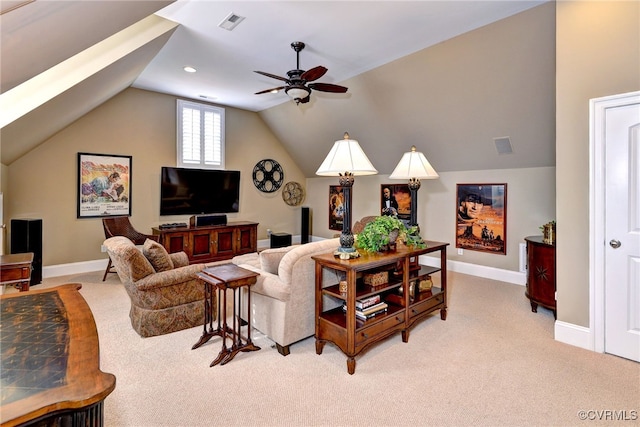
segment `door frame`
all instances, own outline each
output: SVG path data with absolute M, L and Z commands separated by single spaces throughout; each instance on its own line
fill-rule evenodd
M 640 102 L 640 91 L 626 93 L 591 99 L 589 107 L 590 118 L 589 123 L 590 146 L 589 177 L 590 220 L 589 229 L 589 282 L 591 346 L 592 350 L 604 354 L 605 346 L 605 251 L 605 211 L 606 207 L 605 198 L 606 178 L 605 171 L 606 167 L 605 152 L 605 129 L 604 122 L 606 109 Z

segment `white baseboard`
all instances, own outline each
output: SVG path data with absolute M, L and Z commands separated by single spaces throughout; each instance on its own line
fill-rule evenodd
M 525 273 L 472 264 L 458 261 L 447 260 L 447 270 L 490 279 L 524 286 L 526 283 L 526 275 Z M 436 267 L 440 267 L 440 258 L 426 255 L 419 256 L 420 264 Z
M 554 334 L 555 340 L 561 342 L 588 350 L 595 351 L 591 332 L 589 328 L 556 320 L 554 327 Z
M 105 270 L 108 263 L 108 259 L 101 259 L 99 260 L 88 261 L 48 266 L 44 266 L 42 270 L 43 278 L 57 277 L 60 276 Z

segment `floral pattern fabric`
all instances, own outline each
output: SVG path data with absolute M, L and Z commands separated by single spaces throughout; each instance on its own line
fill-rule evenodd
M 135 331 L 143 337 L 156 336 L 202 325 L 204 321 L 204 285 L 195 275 L 204 268 L 204 264 L 185 265 L 168 270 L 156 272 L 150 262 L 127 237 L 117 236 L 105 240 L 104 244 L 123 283 L 131 301 L 130 320 Z M 184 265 L 186 255 L 170 254 L 174 265 Z M 217 313 L 217 301 L 214 300 L 213 315 Z

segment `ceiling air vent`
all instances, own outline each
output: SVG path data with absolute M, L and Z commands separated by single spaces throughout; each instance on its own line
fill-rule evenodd
M 496 149 L 499 155 L 508 154 L 512 154 L 512 148 L 510 139 L 507 135 L 507 137 L 504 137 L 494 138 L 494 142 L 496 147 Z
M 245 19 L 244 17 L 237 15 L 232 12 L 227 16 L 225 18 L 218 26 L 222 28 L 230 31 L 234 29 L 237 25 Z

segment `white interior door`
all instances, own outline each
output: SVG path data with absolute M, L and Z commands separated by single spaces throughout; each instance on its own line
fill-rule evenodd
M 594 124 L 596 138 L 600 138 L 600 154 L 604 156 L 600 161 L 602 168 L 604 212 L 602 238 L 598 244 L 602 246 L 601 259 L 595 259 L 596 264 L 601 262 L 604 280 L 602 292 L 603 314 L 603 351 L 640 362 L 640 93 L 635 93 L 628 96 L 615 96 L 595 103 L 596 112 L 600 112 Z

